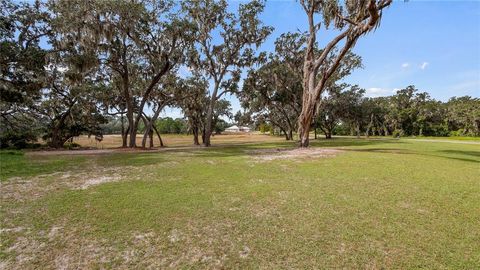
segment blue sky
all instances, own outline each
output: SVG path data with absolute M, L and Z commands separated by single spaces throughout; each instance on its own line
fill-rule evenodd
M 412 84 L 421 90 L 429 92 L 435 99 L 446 100 L 452 96 L 469 95 L 480 97 L 480 1 L 472 2 L 448 1 L 413 1 L 407 2 L 399 1 L 393 3 L 384 13 L 380 27 L 375 31 L 361 38 L 353 50 L 362 57 L 364 68 L 355 71 L 346 81 L 353 84 L 358 84 L 371 95 L 390 95 L 394 89 L 405 87 Z M 272 50 L 275 38 L 283 32 L 301 30 L 306 30 L 306 17 L 297 1 L 269 1 L 262 17 L 267 25 L 273 25 L 276 29 L 265 45 L 265 50 Z M 319 34 L 318 39 L 321 43 L 324 36 L 327 41 L 331 36 Z
M 403 88 L 409 85 L 414 85 L 421 91 L 429 92 L 433 98 L 444 101 L 453 96 L 467 95 L 480 97 L 480 1 L 396 1 L 384 12 L 380 27 L 358 41 L 353 51 L 362 57 L 364 68 L 356 70 L 352 75 L 345 79 L 346 82 L 365 88 L 368 96 L 381 96 L 390 95 L 397 89 Z M 298 1 L 290 1 L 269 0 L 261 17 L 265 24 L 275 27 L 275 30 L 262 46 L 260 50 L 273 51 L 275 39 L 282 33 L 286 32 L 305 31 L 307 27 L 307 18 Z M 328 41 L 332 37 L 333 33 L 320 32 L 317 38 L 321 44 Z M 240 109 L 238 101 L 235 97 L 229 96 L 234 112 Z M 163 115 L 180 116 L 177 110 L 167 109 Z M 231 9 L 235 10 L 240 1 L 230 1 Z

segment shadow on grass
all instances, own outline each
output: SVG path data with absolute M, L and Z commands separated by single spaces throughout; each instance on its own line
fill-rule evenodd
M 212 158 L 219 157 L 245 156 L 258 155 L 261 151 L 258 150 L 279 149 L 277 150 L 292 149 L 298 147 L 298 142 L 294 141 L 286 141 L 282 142 L 263 142 L 259 143 L 251 142 L 228 144 L 218 144 L 208 148 L 202 147 L 190 147 L 170 149 L 166 148 L 164 150 L 173 153 L 187 153 L 197 157 L 208 157 Z M 369 140 L 361 139 L 347 139 L 340 138 L 336 139 L 327 139 L 311 140 L 311 147 L 316 148 L 321 148 L 326 147 L 330 148 L 339 147 L 347 147 L 366 146 L 389 143 L 403 143 L 397 140 L 387 139 L 388 140 L 374 139 Z
M 480 157 L 480 152 L 474 151 L 450 150 L 442 150 L 435 152 L 440 154 L 427 153 L 423 152 L 418 152 L 413 150 L 394 148 L 369 148 L 367 149 L 347 149 L 347 151 L 361 152 L 382 153 L 396 154 L 409 155 L 414 155 L 432 157 L 437 157 L 461 161 L 476 163 L 480 163 L 480 159 L 473 159 L 470 157 Z
M 334 138 L 330 139 L 322 139 L 312 140 L 311 143 L 312 146 L 321 147 L 337 147 L 360 146 L 367 146 L 379 144 L 389 144 L 394 143 L 397 144 L 405 142 L 395 139 L 386 139 L 388 138 L 377 139 L 373 138 L 369 139 L 362 138 L 358 139 L 354 138 Z
M 480 151 L 473 151 L 455 150 L 443 150 L 439 152 L 443 152 L 449 154 L 467 155 L 468 156 L 476 157 L 480 158 Z
M 100 152 L 98 154 L 90 152 L 84 155 L 82 154 L 71 155 L 59 153 L 54 155 L 42 156 L 31 155 L 25 156 L 22 151 L 12 152 L 0 151 L 1 167 L 2 171 L 0 174 L 2 180 L 16 176 L 28 176 L 58 172 L 73 171 L 91 169 L 92 164 L 105 167 L 120 166 L 140 166 L 156 164 L 169 161 L 179 157 L 166 155 L 164 153 L 185 153 L 193 157 L 204 158 L 220 158 L 237 157 L 257 155 L 264 149 L 292 149 L 298 147 L 298 142 L 294 141 L 281 141 L 279 142 L 241 142 L 217 144 L 207 148 L 190 146 L 182 147 L 155 149 L 151 151 L 128 152 L 114 151 L 110 153 Z M 335 138 L 331 139 L 319 139 L 311 141 L 311 147 L 346 147 L 369 146 L 378 144 L 395 143 L 401 143 L 400 141 L 391 139 L 372 139 Z

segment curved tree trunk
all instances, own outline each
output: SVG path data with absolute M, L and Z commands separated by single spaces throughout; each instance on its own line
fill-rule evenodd
M 311 125 L 315 111 L 315 102 L 310 99 L 306 101 L 308 102 L 304 102 L 304 106 L 302 107 L 302 111 L 299 117 L 298 124 L 298 134 L 300 139 L 299 146 L 302 147 L 308 147 L 309 145 L 309 134 Z
M 192 128 L 193 138 L 194 145 L 200 145 L 199 140 L 199 130 L 197 126 L 196 126 Z
M 282 133 L 282 131 L 285 137 L 286 142 L 287 141 L 291 140 L 290 139 L 288 132 L 281 127 L 279 127 L 280 131 L 280 136 Z
M 164 147 L 164 144 L 159 132 L 155 125 L 153 125 L 153 129 L 157 135 L 158 138 L 160 143 L 160 147 Z
M 145 148 L 147 136 L 151 135 L 150 136 L 151 140 L 152 140 L 151 145 L 153 145 L 153 131 L 154 123 L 157 119 L 160 113 L 163 109 L 163 106 L 159 105 L 152 118 L 148 119 L 144 117 L 141 118 L 144 119 L 145 127 L 144 135 L 142 141 L 142 147 Z M 147 119 L 148 121 L 148 122 L 146 121 Z

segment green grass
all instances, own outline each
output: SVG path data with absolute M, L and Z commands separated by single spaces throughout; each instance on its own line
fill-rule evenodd
M 79 156 L 45 156 L 29 158 L 26 157 L 24 151 L 12 150 L 2 150 L 0 153 L 0 180 L 4 181 L 9 178 L 14 177 L 24 177 L 33 176 L 41 174 L 47 174 L 65 170 L 73 169 L 85 161 L 87 157 Z
M 420 136 L 418 137 L 405 137 L 403 138 L 412 139 L 422 139 L 441 140 L 445 140 L 462 141 L 474 141 L 478 142 L 480 141 L 480 137 L 476 137 L 460 136 L 442 137 L 421 136 Z
M 12 264 L 20 253 L 30 259 L 18 264 L 18 268 L 46 268 L 58 266 L 58 258 L 67 258 L 65 264 L 92 268 L 145 267 L 152 265 L 156 268 L 298 268 L 445 269 L 480 269 L 480 145 L 408 140 L 362 140 L 338 138 L 331 140 L 319 140 L 312 143 L 313 147 L 339 148 L 345 151 L 333 157 L 264 161 L 255 160 L 247 151 L 264 148 L 293 147 L 293 143 L 269 143 L 245 146 L 147 153 L 102 155 L 64 159 L 60 157 L 40 161 L 27 156 L 2 153 L 2 177 L 21 176 L 34 181 L 47 181 L 29 177 L 57 170 L 60 174 L 48 177 L 48 183 L 59 187 L 30 197 L 2 200 L 3 228 L 24 227 L 21 231 L 2 233 L 2 251 L 0 258 Z M 73 182 L 95 175 L 120 174 L 124 180 L 93 186 L 83 190 L 72 189 L 62 184 L 61 173 L 71 173 Z M 27 249 L 9 249 L 20 239 L 28 239 Z M 59 233 L 51 235 L 54 227 L 59 227 Z M 6 185 L 13 185 L 15 180 L 6 180 Z M 78 176 L 83 169 L 88 174 Z

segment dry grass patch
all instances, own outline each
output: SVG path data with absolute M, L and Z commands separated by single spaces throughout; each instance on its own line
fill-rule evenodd
M 283 149 L 279 148 L 273 149 L 265 149 L 249 151 L 249 153 L 253 155 L 255 160 L 263 161 L 267 161 L 288 159 L 292 160 L 316 158 L 332 157 L 344 151 L 337 149 L 319 148 L 315 148 L 311 147 L 309 148 L 298 148 L 290 149 L 292 148 Z

